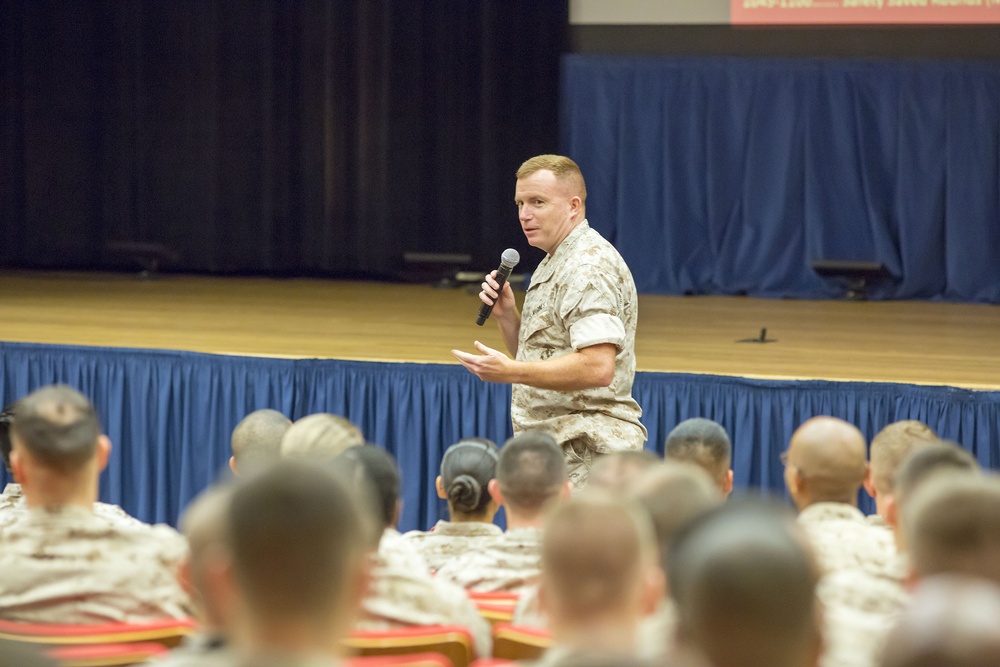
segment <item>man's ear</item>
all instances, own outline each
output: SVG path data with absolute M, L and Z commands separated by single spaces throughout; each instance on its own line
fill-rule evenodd
M 866 464 L 865 469 L 865 473 L 863 481 L 863 486 L 868 494 L 873 499 L 875 499 L 877 495 L 877 491 L 873 481 L 872 473 L 870 465 Z
M 239 476 L 235 456 L 231 456 L 229 459 L 229 467 L 234 476 Z
M 24 484 L 24 476 L 25 462 L 18 447 L 14 447 L 11 452 L 10 457 L 11 472 L 15 482 L 22 485 Z
M 447 499 L 447 495 L 443 487 L 442 478 L 440 475 L 436 477 L 435 484 L 436 491 L 439 498 L 443 499 Z
M 488 484 L 488 491 L 491 497 L 498 506 L 503 506 L 505 502 L 503 495 L 498 482 L 496 479 L 491 479 Z
M 898 505 L 894 494 L 885 495 L 883 500 L 884 512 L 884 519 L 889 526 L 895 529 L 899 523 Z
M 98 437 L 96 454 L 97 458 L 98 470 L 103 471 L 107 466 L 112 447 L 112 444 L 110 440 L 107 436 L 102 434 Z
M 727 496 L 732 493 L 734 480 L 734 473 L 732 469 L 729 469 L 724 478 L 722 487 L 723 493 Z
M 572 481 L 568 480 L 562 485 L 559 496 L 560 500 L 566 500 L 572 497 L 574 488 Z
M 666 596 L 666 578 L 662 568 L 657 565 L 648 567 L 642 583 L 643 587 L 641 602 L 641 613 L 645 616 L 651 615 L 657 611 Z
M 400 497 L 396 502 L 392 519 L 391 528 L 397 528 L 402 513 L 403 507 L 403 501 Z

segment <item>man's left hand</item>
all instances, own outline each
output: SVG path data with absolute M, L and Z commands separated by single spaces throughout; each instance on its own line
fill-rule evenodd
M 481 354 L 474 354 L 452 349 L 452 353 L 466 369 L 484 381 L 500 383 L 509 382 L 509 375 L 513 361 L 506 355 L 475 340 L 474 345 Z

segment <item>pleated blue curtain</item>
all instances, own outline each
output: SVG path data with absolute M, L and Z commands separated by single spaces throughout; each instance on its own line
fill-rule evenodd
M 761 296 L 830 297 L 839 291 L 810 270 L 813 259 L 869 260 L 884 263 L 892 277 L 871 292 L 874 299 L 927 298 L 1000 303 L 1000 65 L 994 63 L 621 57 L 576 54 L 563 57 L 561 148 L 581 165 L 588 184 L 588 220 L 613 242 L 630 265 L 640 293 L 749 294 Z
M 228 472 L 229 436 L 239 419 L 257 408 L 275 408 L 294 418 L 321 411 L 342 414 L 359 425 L 371 441 L 388 449 L 398 460 L 403 480 L 403 529 L 427 528 L 446 513 L 432 486 L 445 448 L 463 437 L 483 436 L 501 443 L 510 435 L 510 387 L 483 383 L 457 365 L 382 363 L 328 360 L 291 360 L 104 348 L 0 343 L 0 400 L 5 404 L 43 385 L 59 382 L 75 386 L 93 400 L 114 447 L 108 469 L 102 476 L 101 499 L 116 503 L 142 520 L 175 523 L 181 510 L 200 490 Z M 719 376 L 639 372 L 634 391 L 651 437 L 646 447 L 661 453 L 666 434 L 682 419 L 699 416 L 717 420 L 729 430 L 734 444 L 733 465 L 737 486 L 784 493 L 780 457 L 795 427 L 814 415 L 832 414 L 856 424 L 869 439 L 885 424 L 902 419 L 918 419 L 969 449 L 985 467 L 1000 467 L 1000 393 L 895 384 L 814 381 L 786 382 Z M 861 507 L 870 512 L 873 508 L 865 496 Z

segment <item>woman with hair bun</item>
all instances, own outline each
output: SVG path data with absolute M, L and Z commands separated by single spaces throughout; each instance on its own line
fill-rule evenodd
M 447 499 L 450 521 L 441 520 L 429 531 L 411 531 L 404 536 L 424 557 L 432 573 L 453 557 L 476 547 L 479 543 L 502 534 L 501 529 L 492 522 L 499 506 L 491 497 L 487 487 L 495 475 L 499 450 L 495 443 L 487 439 L 469 438 L 454 444 L 447 449 L 442 459 L 441 472 L 435 483 L 439 498 Z

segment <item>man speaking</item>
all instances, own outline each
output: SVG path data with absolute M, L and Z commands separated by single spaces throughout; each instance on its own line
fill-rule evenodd
M 585 488 L 594 457 L 607 452 L 641 449 L 648 433 L 640 422 L 641 410 L 631 395 L 636 365 L 634 350 L 637 316 L 637 296 L 631 273 L 616 249 L 589 226 L 585 216 L 586 187 L 579 166 L 566 156 L 542 155 L 527 160 L 517 172 L 515 197 L 520 223 L 529 244 L 548 253 L 532 276 L 522 312 L 518 312 L 510 284 L 498 285 L 495 271 L 486 277 L 479 296 L 492 310 L 512 359 L 476 341 L 477 355 L 453 349 L 453 353 L 468 370 L 485 381 L 512 383 L 512 422 L 515 433 L 534 428 L 550 432 L 563 447 L 575 489 Z

